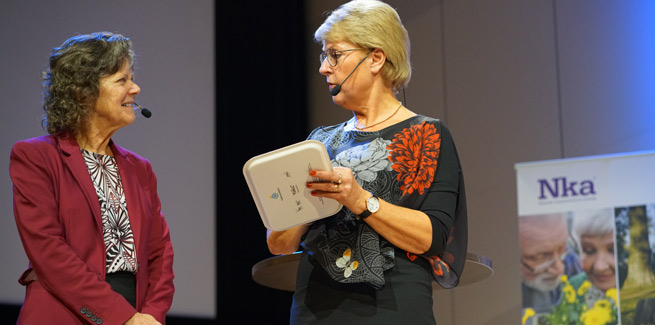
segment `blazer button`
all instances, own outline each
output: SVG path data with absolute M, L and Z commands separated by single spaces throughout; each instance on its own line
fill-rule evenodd
M 97 325 L 101 325 L 103 322 L 104 321 L 100 318 L 99 317 L 96 321 L 96 323 Z
M 95 322 L 97 319 L 96 315 L 92 315 L 90 319 L 91 319 L 92 322 Z
M 86 314 L 87 309 L 85 308 L 87 307 L 83 307 L 80 309 L 80 313 L 82 314 Z
M 88 317 L 91 317 L 93 315 L 91 311 L 89 310 L 88 309 L 85 315 Z

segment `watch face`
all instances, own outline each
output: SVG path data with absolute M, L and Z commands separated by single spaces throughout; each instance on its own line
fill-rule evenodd
M 380 206 L 380 205 L 379 201 L 377 197 L 372 197 L 367 200 L 367 210 L 373 213 L 377 212 Z

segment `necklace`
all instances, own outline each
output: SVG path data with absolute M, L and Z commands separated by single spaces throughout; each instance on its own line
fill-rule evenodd
M 358 125 L 359 123 L 356 117 L 355 116 L 355 121 L 354 126 L 357 130 L 362 131 L 380 124 L 384 122 L 385 122 L 391 118 L 398 112 L 402 105 L 402 102 L 399 102 L 399 105 L 393 113 L 389 116 L 383 120 L 381 121 L 368 126 L 365 126 L 360 128 Z

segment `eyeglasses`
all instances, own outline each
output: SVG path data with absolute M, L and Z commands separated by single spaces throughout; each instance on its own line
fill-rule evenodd
M 326 51 L 322 51 L 319 57 L 321 65 L 327 57 L 328 64 L 332 67 L 334 67 L 337 65 L 339 57 L 340 57 L 342 52 L 346 52 L 360 50 L 365 50 L 362 48 L 347 49 L 341 50 L 335 50 L 331 48 Z
M 535 267 L 529 265 L 523 258 L 520 258 L 520 260 L 521 264 L 527 268 L 528 270 L 534 274 L 539 274 L 545 271 L 551 267 L 555 262 L 559 260 L 562 264 L 568 254 L 568 252 L 564 252 L 562 255 L 552 258 L 534 266 Z

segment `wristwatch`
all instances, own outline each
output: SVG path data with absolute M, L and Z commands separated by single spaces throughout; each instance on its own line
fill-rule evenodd
M 379 198 L 374 196 L 372 196 L 366 200 L 366 210 L 364 210 L 361 214 L 357 216 L 357 219 L 364 219 L 368 217 L 379 210 L 380 206 Z

